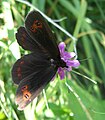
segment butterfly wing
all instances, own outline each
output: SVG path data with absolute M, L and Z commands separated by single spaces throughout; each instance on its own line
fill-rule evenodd
M 20 80 L 19 86 L 16 93 L 16 100 L 15 100 L 18 105 L 19 110 L 23 110 L 36 96 L 37 98 L 37 96 L 42 90 L 51 80 L 55 75 L 57 70 L 56 71 L 55 67 L 50 65 L 48 67 L 48 62 L 46 66 L 42 67 L 42 64 L 46 64 L 44 63 L 40 63 L 39 67 L 37 68 L 41 68 L 37 70 L 35 69 L 34 72 L 27 77 L 25 78 L 21 81 Z M 35 68 L 36 64 L 38 64 L 37 61 L 34 61 L 33 69 L 34 68 Z M 30 67 L 29 65 L 28 67 Z
M 29 13 L 26 18 L 25 23 L 25 27 L 27 32 L 32 39 L 36 41 L 36 43 L 37 43 L 46 49 L 49 53 L 53 59 L 58 59 L 56 58 L 60 57 L 60 55 L 58 47 L 55 41 L 54 35 L 53 34 L 51 30 L 46 22 L 44 18 L 40 13 L 36 11 L 33 11 Z
M 19 84 L 21 80 L 22 80 L 32 74 L 36 72 L 38 72 L 42 70 L 45 71 L 43 70 L 51 64 L 49 64 L 50 62 L 48 60 L 49 55 L 46 53 L 43 52 L 45 51 L 41 51 L 40 49 L 34 53 L 29 54 L 24 56 L 20 59 L 16 61 L 17 62 L 13 65 L 12 72 L 12 78 L 15 84 Z
M 22 48 L 26 50 L 33 51 L 35 52 L 36 51 L 39 49 L 43 49 L 44 51 L 43 47 L 36 43 L 37 42 L 33 40 L 28 34 L 25 28 L 26 27 L 21 27 L 23 26 L 19 27 L 18 32 L 17 30 L 16 37 L 17 41 Z

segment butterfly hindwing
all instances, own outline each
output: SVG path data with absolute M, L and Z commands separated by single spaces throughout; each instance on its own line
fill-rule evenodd
M 56 71 L 54 68 L 50 66 L 51 67 L 46 67 L 45 69 L 40 71 L 40 72 L 34 74 L 26 78 L 22 81 L 19 83 L 19 86 L 16 93 L 16 100 L 15 98 L 16 103 L 18 106 L 19 110 L 23 110 L 36 96 L 37 98 L 37 96 L 42 90 L 51 80 L 55 75 Z
M 60 57 L 60 55 L 58 47 L 56 43 L 55 42 L 55 38 L 51 30 L 46 22 L 44 18 L 40 13 L 36 11 L 33 11 L 29 13 L 26 18 L 25 22 L 25 26 L 27 31 L 32 38 L 33 39 L 40 45 L 44 47 L 49 53 L 52 57 L 52 58 L 57 59 L 57 57 Z
M 38 72 L 45 69 L 46 67 L 50 66 L 49 62 L 50 63 L 47 59 L 48 59 L 48 54 L 43 52 L 44 51 L 40 51 L 40 50 L 34 53 L 29 54 L 22 57 L 18 60 L 17 60 L 12 69 L 12 78 L 15 84 L 19 84 L 21 80 L 22 80 L 27 77 L 36 72 Z

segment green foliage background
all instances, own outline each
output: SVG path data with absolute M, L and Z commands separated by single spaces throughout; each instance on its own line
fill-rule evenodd
M 0 120 L 104 120 L 105 118 L 105 0 L 27 0 L 32 5 L 31 7 L 26 1 L 18 0 L 0 0 Z M 81 62 L 80 68 L 66 75 L 68 76 L 62 82 L 58 77 L 46 87 L 46 89 L 23 111 L 18 111 L 16 105 L 14 101 L 17 86 L 14 85 L 11 78 L 11 69 L 15 61 L 22 55 L 27 54 L 27 51 L 25 51 L 20 47 L 18 45 L 15 38 L 15 34 L 19 26 L 24 25 L 24 19 L 28 12 L 34 8 L 37 8 L 52 19 L 54 20 L 58 20 L 65 17 L 67 18 L 57 23 L 65 30 L 72 34 L 78 40 L 75 42 L 63 32 L 50 23 L 49 24 L 54 32 L 58 43 L 63 40 L 67 45 L 68 51 L 73 51 L 76 43 L 76 47 L 78 55 L 78 59 L 81 60 L 87 58 L 87 60 Z M 87 77 L 97 82 L 97 84 L 95 84 L 87 79 Z

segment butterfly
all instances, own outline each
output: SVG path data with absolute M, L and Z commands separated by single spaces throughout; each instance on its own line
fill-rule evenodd
M 12 72 L 12 78 L 14 83 L 18 85 L 16 96 L 15 100 L 19 110 L 23 110 L 29 103 L 33 101 L 33 99 L 37 97 L 39 94 L 54 77 L 58 70 L 58 73 L 61 77 L 61 79 L 64 78 L 64 72 L 63 70 L 64 68 L 69 70 L 70 69 L 71 71 L 71 66 L 75 67 L 78 66 L 79 66 L 79 64 L 78 60 L 71 60 L 70 62 L 69 58 L 71 58 L 75 56 L 76 55 L 72 52 L 73 53 L 64 52 L 65 45 L 62 42 L 58 47 L 55 38 L 50 28 L 44 18 L 39 12 L 34 10 L 35 11 L 31 11 L 26 17 L 25 21 L 25 25 L 18 28 L 18 30 L 16 34 L 16 38 L 18 43 L 23 49 L 31 51 L 31 53 L 27 55 L 25 55 L 16 61 L 17 62 L 13 65 Z
M 12 71 L 12 78 L 14 83 L 18 85 L 18 88 L 16 94 L 16 100 L 15 98 L 16 104 L 20 105 L 19 106 L 18 109 L 23 110 L 35 97 L 39 96 L 38 95 L 42 90 L 52 79 L 55 75 L 59 66 L 64 67 L 66 67 L 66 63 L 62 60 L 61 59 L 59 50 L 57 45 L 55 41 L 55 38 L 50 28 L 44 18 L 39 12 L 35 11 L 31 11 L 27 16 L 25 20 L 25 26 L 19 28 L 16 34 L 16 38 L 18 43 L 23 49 L 31 51 L 31 53 L 27 55 L 25 55 L 18 60 L 16 62 L 13 66 Z

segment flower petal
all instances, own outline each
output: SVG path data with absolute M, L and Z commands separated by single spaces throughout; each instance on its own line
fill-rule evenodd
M 73 52 L 68 53 L 70 54 L 70 58 L 72 58 L 76 56 L 76 54 L 77 53 Z
M 60 77 L 61 80 L 64 79 L 65 75 L 65 73 L 62 67 L 59 67 L 58 69 L 58 73 Z
M 58 47 L 60 51 L 60 52 L 62 56 L 65 50 L 66 45 L 64 44 L 66 43 L 62 42 L 60 43 L 59 43 Z
M 70 53 L 65 51 L 63 55 L 64 59 L 68 59 L 73 58 L 76 54 L 74 52 L 70 52 Z
M 78 60 L 70 60 L 66 62 L 67 66 L 76 67 L 78 67 L 80 64 Z

